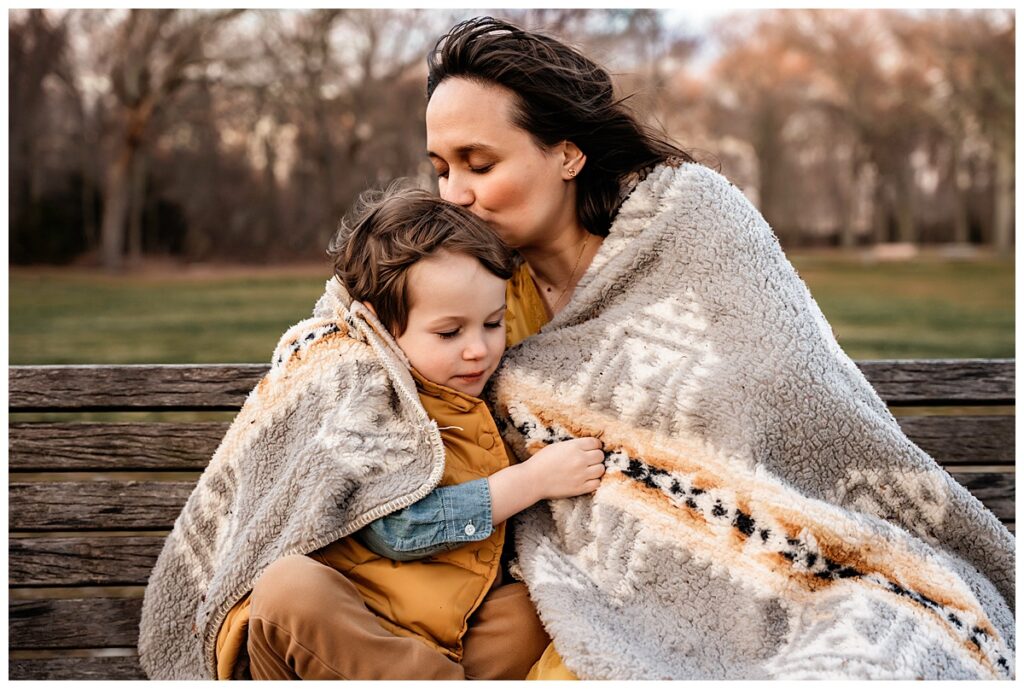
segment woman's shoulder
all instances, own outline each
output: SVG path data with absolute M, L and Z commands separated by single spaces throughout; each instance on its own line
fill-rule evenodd
M 701 163 L 684 161 L 668 161 L 656 167 L 647 178 L 646 191 L 652 197 L 651 201 L 661 208 L 684 207 L 692 211 L 713 213 L 718 218 L 747 216 L 751 212 L 756 210 L 743 191 L 723 174 Z
M 657 168 L 663 175 L 667 186 L 679 188 L 688 187 L 715 192 L 719 194 L 733 194 L 737 192 L 742 193 L 736 185 L 724 175 L 718 171 L 702 163 L 670 159 Z

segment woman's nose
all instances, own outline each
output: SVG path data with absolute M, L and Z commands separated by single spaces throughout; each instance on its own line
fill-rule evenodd
M 443 187 L 439 189 L 441 197 L 445 200 L 460 206 L 468 207 L 472 204 L 475 198 L 467 179 L 464 175 L 457 175 L 450 172 L 448 178 Z

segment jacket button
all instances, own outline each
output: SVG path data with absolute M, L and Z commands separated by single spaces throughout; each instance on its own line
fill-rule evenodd
M 470 523 L 466 525 L 464 529 L 464 533 L 468 536 L 472 536 L 477 531 L 474 525 Z
M 486 563 L 490 563 L 493 559 L 494 554 L 493 550 L 488 547 L 481 547 L 477 552 L 477 556 L 480 561 Z
M 486 433 L 481 435 L 479 442 L 480 446 L 486 450 L 490 449 L 494 446 L 495 442 L 493 437 L 490 433 Z

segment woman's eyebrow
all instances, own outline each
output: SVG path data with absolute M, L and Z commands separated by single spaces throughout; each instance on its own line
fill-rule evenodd
M 481 153 L 492 154 L 496 151 L 493 147 L 482 143 L 473 143 L 457 147 L 454 152 L 460 157 L 466 157 L 473 153 Z M 439 155 L 432 151 L 428 150 L 426 154 L 428 158 L 435 159 L 443 159 Z

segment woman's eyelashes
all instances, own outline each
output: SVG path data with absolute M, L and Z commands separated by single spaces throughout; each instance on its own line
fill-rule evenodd
M 494 166 L 494 162 L 481 165 L 468 165 L 466 169 L 475 174 L 484 174 L 490 171 Z M 449 170 L 447 168 L 435 170 L 435 172 L 438 179 L 446 179 L 449 175 Z

